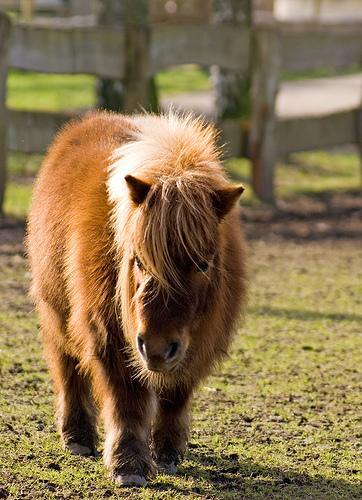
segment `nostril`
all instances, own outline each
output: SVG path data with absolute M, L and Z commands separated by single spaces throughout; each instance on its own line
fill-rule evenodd
M 166 352 L 165 358 L 167 361 L 171 361 L 176 355 L 179 347 L 179 343 L 177 342 L 172 342 L 169 346 Z
M 138 348 L 141 354 L 145 357 L 146 355 L 145 349 L 145 345 L 144 341 L 140 335 L 138 335 L 137 338 L 137 342 Z

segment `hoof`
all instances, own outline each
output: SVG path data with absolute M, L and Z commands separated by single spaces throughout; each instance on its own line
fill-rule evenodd
M 138 475 L 134 474 L 119 474 L 114 477 L 114 480 L 117 485 L 124 486 L 143 486 L 147 484 L 147 479 L 143 476 Z
M 160 472 L 171 475 L 175 475 L 177 472 L 177 465 L 173 462 L 167 463 L 163 462 L 159 462 L 161 463 L 158 463 L 158 468 Z
M 88 447 L 75 442 L 71 442 L 66 444 L 66 448 L 68 448 L 72 454 L 82 456 L 97 456 L 97 452 L 94 450 Z

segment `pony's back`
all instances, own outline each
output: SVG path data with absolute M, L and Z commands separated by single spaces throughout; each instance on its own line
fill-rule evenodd
M 27 248 L 32 268 L 32 294 L 37 301 L 43 299 L 53 304 L 65 314 L 69 308 L 69 288 L 66 274 L 67 266 L 71 265 L 72 253 L 84 252 L 84 261 L 86 268 L 90 261 L 89 252 L 97 253 L 101 251 L 103 259 L 110 248 L 111 242 L 109 238 L 110 205 L 108 201 L 106 189 L 107 170 L 111 153 L 128 138 L 132 126 L 125 118 L 105 113 L 94 113 L 81 120 L 72 122 L 63 128 L 50 148 L 40 172 L 35 186 L 28 224 Z

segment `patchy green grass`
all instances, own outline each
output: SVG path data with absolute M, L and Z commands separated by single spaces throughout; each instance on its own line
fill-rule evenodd
M 179 93 L 211 90 L 211 82 L 208 73 L 204 71 L 197 65 L 190 64 L 179 67 L 170 68 L 157 74 L 156 77 L 156 83 L 161 94 L 168 95 L 173 95 Z
M 8 181 L 6 188 L 4 210 L 6 215 L 14 216 L 18 218 L 25 218 L 29 208 L 31 198 L 32 188 L 32 184 L 27 183 L 23 184 L 19 184 L 18 182 Z
M 83 459 L 69 455 L 61 447 L 54 422 L 52 389 L 37 332 L 37 318 L 26 295 L 29 277 L 23 257 L 8 245 L 0 246 L 0 432 L 0 492 L 10 498 L 44 499 L 49 498 L 130 498 L 153 499 L 211 498 L 230 499 L 357 499 L 362 497 L 361 438 L 360 416 L 362 380 L 361 365 L 362 338 L 361 333 L 361 247 L 352 241 L 309 243 L 278 241 L 269 244 L 262 240 L 251 243 L 250 303 L 244 325 L 238 332 L 228 360 L 202 386 L 195 397 L 193 425 L 189 449 L 177 476 L 158 475 L 149 486 L 138 491 L 117 489 L 110 481 L 100 459 Z
M 314 196 L 327 194 L 333 191 L 357 191 L 361 189 L 361 173 L 360 160 L 356 152 L 338 152 L 316 151 L 290 155 L 290 159 L 278 165 L 276 171 L 276 197 L 280 200 L 287 200 L 302 195 Z M 227 168 L 232 179 L 237 182 L 244 182 L 248 188 L 250 186 L 251 166 L 250 162 L 245 159 L 235 158 L 227 162 Z M 253 204 L 258 203 L 249 188 L 245 195 L 244 203 Z
M 14 109 L 33 110 L 49 110 L 56 111 L 92 107 L 95 102 L 95 78 L 89 75 L 63 75 L 36 73 L 15 70 L 9 71 L 8 81 L 7 106 Z
M 278 190 L 281 196 L 286 197 L 302 194 L 319 195 L 329 191 L 342 191 L 357 190 L 361 188 L 361 168 L 359 156 L 353 152 L 340 152 L 332 153 L 325 151 L 318 151 L 292 155 L 290 163 L 285 169 L 278 173 Z
M 319 68 L 314 70 L 294 72 L 288 71 L 282 71 L 282 79 L 286 81 L 293 81 L 305 79 L 323 78 L 340 76 L 351 75 L 362 72 L 362 64 L 356 64 L 348 68 L 338 69 L 327 67 L 323 68 Z
M 64 75 L 37 73 L 18 70 L 10 70 L 8 78 L 7 104 L 9 108 L 28 110 L 53 110 L 53 111 L 88 108 L 94 106 L 96 102 L 96 78 L 90 75 Z M 211 81 L 209 75 L 197 65 L 191 64 L 169 68 L 156 74 L 156 82 L 160 95 L 173 95 L 182 93 L 211 90 Z M 319 78 L 341 74 L 352 74 L 361 71 L 361 67 L 354 67 L 347 71 L 334 73 L 328 70 L 321 69 L 317 71 L 298 74 L 286 73 L 282 79 L 289 80 L 295 80 L 309 78 Z
M 48 110 L 54 111 L 89 108 L 96 104 L 96 94 L 95 90 L 96 78 L 89 75 L 64 75 L 37 73 L 16 70 L 10 70 L 8 78 L 7 106 L 14 109 L 31 110 Z M 157 74 L 156 79 L 160 94 L 164 95 L 205 90 L 210 88 L 209 76 L 196 65 L 186 65 L 180 67 L 168 69 Z
M 18 153 L 13 152 L 8 155 L 8 170 L 10 175 L 16 177 L 23 177 L 30 178 L 34 177 L 37 173 L 40 167 L 44 155 L 36 154 L 26 154 L 18 152 Z
M 277 197 L 281 200 L 286 200 L 304 195 L 315 196 L 327 194 L 331 192 L 358 191 L 361 187 L 361 173 L 358 155 L 352 152 L 334 153 L 319 151 L 320 152 L 302 153 L 293 155 L 288 163 L 283 163 L 278 166 L 276 179 L 277 187 Z M 30 201 L 32 185 L 31 178 L 37 172 L 42 159 L 42 155 L 26 155 L 18 153 L 9 155 L 9 164 L 10 182 L 8 183 L 5 202 L 5 214 L 25 217 Z M 251 167 L 249 161 L 245 159 L 235 158 L 224 163 L 231 178 L 234 182 L 242 182 L 247 187 L 243 197 L 243 203 L 249 205 L 255 205 L 259 204 L 252 191 L 250 184 Z
M 29 208 L 34 177 L 39 170 L 43 156 L 41 155 L 31 155 L 19 153 L 9 153 L 8 158 L 8 181 L 6 187 L 4 209 L 5 214 L 19 218 L 25 218 Z

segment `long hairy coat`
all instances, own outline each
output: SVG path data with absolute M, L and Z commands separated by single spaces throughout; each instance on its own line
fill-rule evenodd
M 59 427 L 65 445 L 74 453 L 85 454 L 95 453 L 97 442 L 97 413 L 101 410 L 106 432 L 104 459 L 115 480 L 121 484 L 143 484 L 154 470 L 155 462 L 165 470 L 173 471 L 185 448 L 188 431 L 188 408 L 192 392 L 199 382 L 226 353 L 245 301 L 245 254 L 237 203 L 243 188 L 229 183 L 221 166 L 213 128 L 189 116 L 181 117 L 171 113 L 163 116 L 141 115 L 133 117 L 97 112 L 69 124 L 58 134 L 45 159 L 35 187 L 28 225 L 27 246 L 32 272 L 31 293 L 39 310 L 42 338 L 57 393 Z

